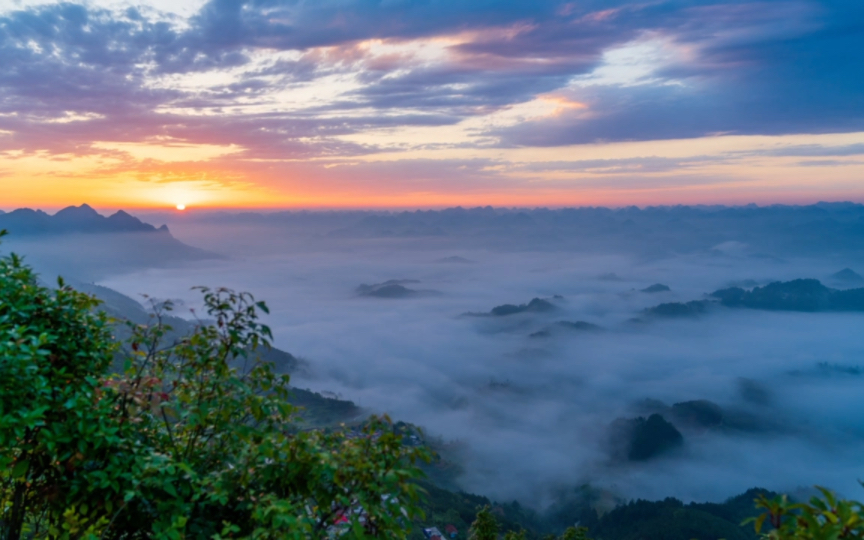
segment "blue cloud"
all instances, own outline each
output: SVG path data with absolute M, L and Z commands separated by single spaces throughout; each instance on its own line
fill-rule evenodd
M 9 143 L 21 148 L 84 151 L 93 140 L 142 140 L 152 136 L 199 137 L 202 142 L 243 144 L 255 156 L 297 156 L 364 153 L 373 149 L 337 141 L 333 137 L 385 126 L 450 124 L 530 100 L 542 93 L 562 92 L 590 107 L 487 132 L 506 146 L 550 146 L 585 142 L 697 137 L 713 133 L 766 134 L 842 132 L 864 130 L 864 3 L 841 0 L 808 1 L 672 0 L 651 3 L 463 0 L 212 0 L 183 25 L 142 10 L 113 11 L 67 3 L 24 9 L 0 15 L 0 128 L 16 133 Z M 231 108 L 241 96 L 264 96 L 283 86 L 311 81 L 339 72 L 355 74 L 362 86 L 325 105 L 294 113 L 236 113 L 206 117 L 164 112 L 164 108 Z M 689 51 L 690 56 L 657 68 L 653 80 L 627 85 L 610 81 L 589 85 L 571 84 L 603 67 L 604 53 L 638 39 L 661 38 Z M 351 48 L 366 39 L 404 40 L 462 33 L 470 38 L 450 48 L 451 60 L 425 64 L 403 59 L 378 67 Z M 244 66 L 250 69 L 241 80 L 211 87 L 204 92 L 148 85 L 151 77 Z M 251 69 L 252 55 L 274 50 L 298 52 L 295 60 L 280 59 L 261 69 Z M 69 114 L 93 117 L 88 122 L 46 123 Z M 334 47 L 333 59 L 313 53 L 315 47 Z

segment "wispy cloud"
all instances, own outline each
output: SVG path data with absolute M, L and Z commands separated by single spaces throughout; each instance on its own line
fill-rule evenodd
M 150 7 L 120 9 L 92 4 L 26 4 L 0 13 L 0 134 L 0 150 L 113 157 L 141 155 L 132 149 L 176 145 L 221 147 L 212 154 L 235 169 L 258 159 L 275 161 L 351 159 L 397 149 L 381 142 L 382 133 L 401 141 L 397 151 L 410 153 L 430 148 L 537 148 L 603 142 L 696 138 L 721 134 L 784 134 L 856 132 L 864 126 L 863 78 L 860 51 L 864 49 L 864 7 L 840 1 L 789 0 L 780 2 L 668 1 L 651 3 L 473 2 L 323 2 L 212 0 L 190 15 Z M 656 171 L 659 164 L 632 163 L 618 172 Z M 792 156 L 778 149 L 764 157 Z

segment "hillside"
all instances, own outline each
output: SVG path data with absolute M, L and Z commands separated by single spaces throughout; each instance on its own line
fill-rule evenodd
M 489 505 L 499 524 L 501 532 L 525 530 L 527 540 L 538 540 L 551 534 L 558 535 L 566 528 L 575 524 L 587 527 L 589 537 L 599 540 L 693 540 L 753 540 L 757 538 L 752 525 L 742 525 L 743 520 L 759 515 L 753 502 L 761 493 L 770 497 L 777 495 L 757 487 L 719 503 L 703 502 L 686 503 L 674 498 L 657 501 L 637 500 L 619 503 L 609 508 L 609 494 L 585 485 L 561 495 L 560 500 L 544 511 L 538 512 L 522 506 L 518 502 L 502 503 L 478 495 L 441 489 L 427 482 L 421 482 L 427 494 L 423 507 L 427 518 L 417 525 L 434 526 L 443 531 L 447 525 L 453 525 L 461 536 L 465 537 L 478 507 Z M 416 530 L 411 539 L 419 540 L 424 537 Z
M 361 419 L 363 410 L 350 401 L 331 398 L 309 390 L 293 387 L 290 402 L 301 408 L 302 428 L 335 426 L 340 423 Z M 117 321 L 115 325 L 115 335 L 121 340 L 129 334 L 123 322 L 128 321 L 135 324 L 144 324 L 153 323 L 150 313 L 137 301 L 112 289 L 94 284 L 76 283 L 74 288 L 97 297 L 103 302 L 100 308 Z M 263 361 L 272 362 L 277 373 L 290 374 L 302 371 L 306 365 L 305 361 L 287 352 L 274 347 L 261 347 L 254 354 Z M 195 323 L 183 318 L 165 314 L 162 321 L 172 329 L 163 337 L 166 344 L 180 339 L 193 331 Z

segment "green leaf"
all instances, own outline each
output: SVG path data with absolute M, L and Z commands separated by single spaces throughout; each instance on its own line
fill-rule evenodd
M 29 467 L 29 461 L 25 460 L 20 461 L 13 467 L 11 475 L 14 478 L 20 478 L 26 475 L 28 471 Z

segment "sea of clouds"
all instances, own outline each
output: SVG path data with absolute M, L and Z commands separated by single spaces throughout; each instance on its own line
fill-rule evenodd
M 112 276 L 99 283 L 134 297 L 143 293 L 182 301 L 178 312 L 200 305 L 194 285 L 223 286 L 250 291 L 268 303 L 276 346 L 308 360 L 308 371 L 294 375 L 294 384 L 347 398 L 371 411 L 421 425 L 429 435 L 446 441 L 465 471 L 456 481 L 466 490 L 538 506 L 549 503 L 557 491 L 588 483 L 628 498 L 680 497 L 686 500 L 720 500 L 754 486 L 789 491 L 816 484 L 828 486 L 850 496 L 860 496 L 858 478 L 864 478 L 864 374 L 819 369 L 819 363 L 854 368 L 864 359 L 864 313 L 796 313 L 716 308 L 695 319 L 646 319 L 641 310 L 663 302 L 690 301 L 735 282 L 820 278 L 861 261 L 829 258 L 768 257 L 749 252 L 746 245 L 731 243 L 685 254 L 651 258 L 609 248 L 591 253 L 519 245 L 509 250 L 505 236 L 486 249 L 447 238 L 355 239 L 300 234 L 275 227 L 220 225 L 172 224 L 175 236 L 189 244 L 226 254 L 229 258 Z M 617 418 L 639 416 L 638 402 L 650 398 L 667 404 L 704 398 L 754 421 L 756 429 L 688 430 L 683 449 L 645 463 L 611 462 L 606 445 L 608 425 Z M 505 317 L 471 317 L 462 314 L 559 295 L 556 312 L 518 314 Z M 435 293 L 406 298 L 359 297 L 355 287 L 392 279 L 418 280 L 405 286 Z M 603 332 L 560 333 L 544 339 L 529 336 L 557 320 L 586 321 L 603 327 Z M 639 291 L 655 283 L 667 284 L 673 291 L 650 294 Z M 456 255 L 472 262 L 441 262 Z

